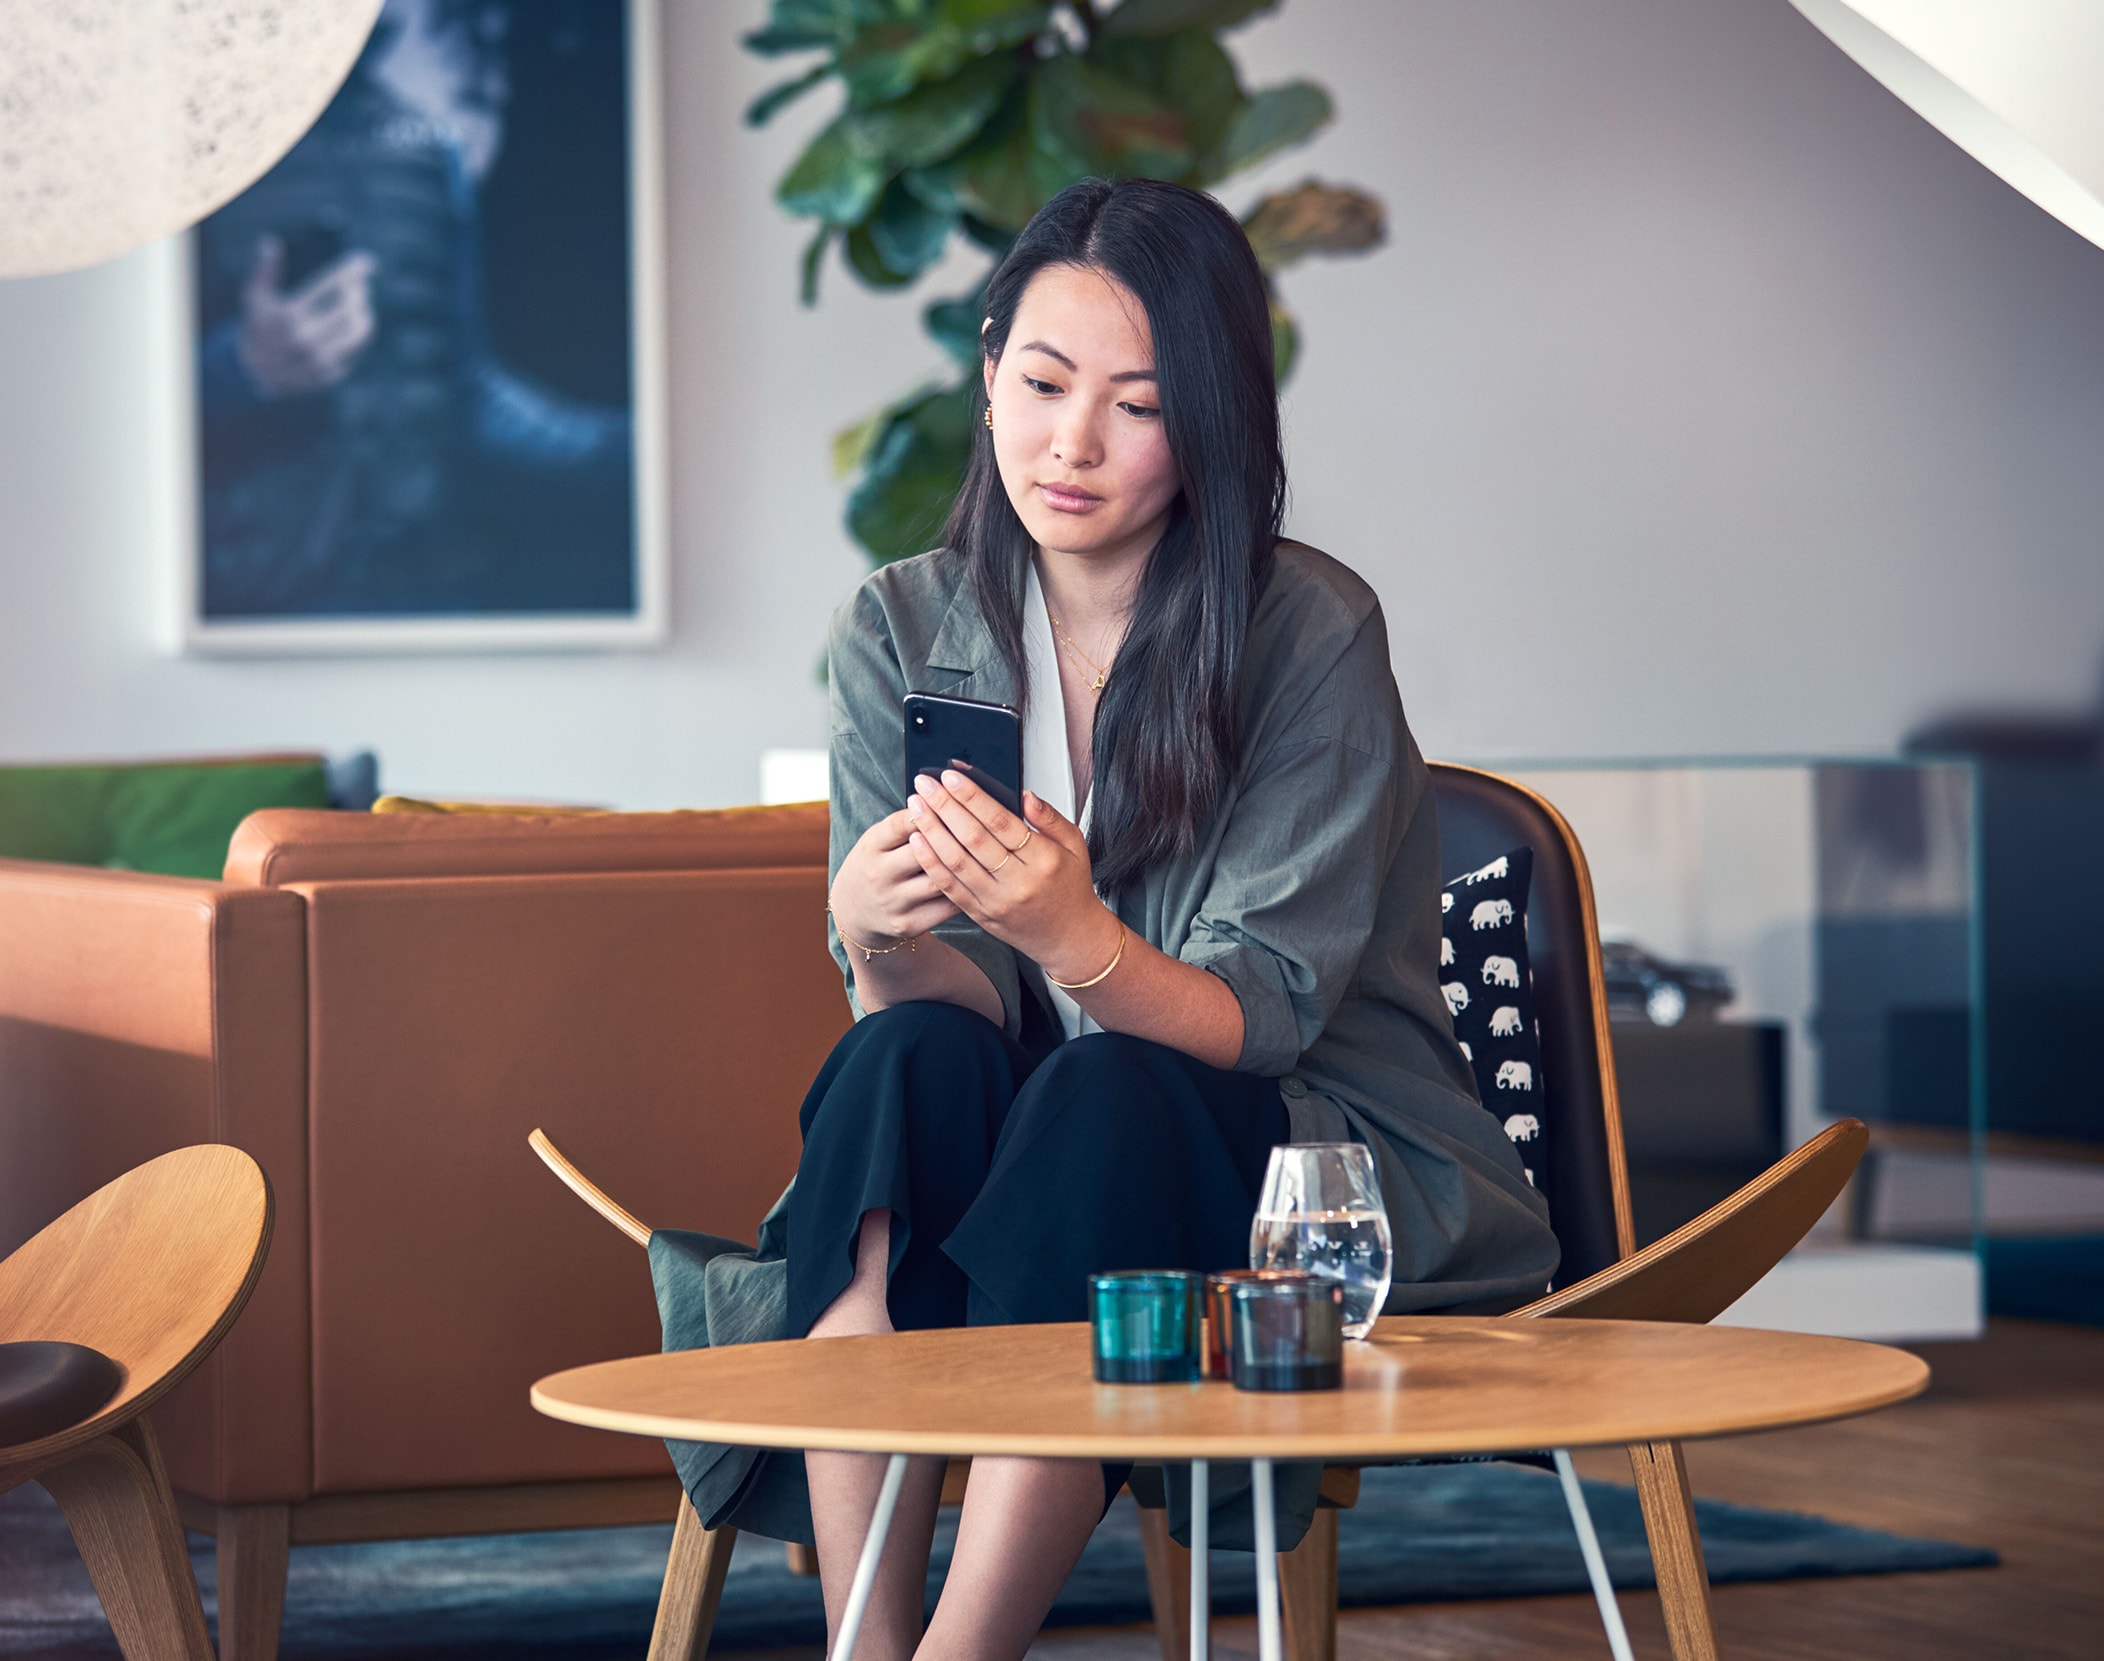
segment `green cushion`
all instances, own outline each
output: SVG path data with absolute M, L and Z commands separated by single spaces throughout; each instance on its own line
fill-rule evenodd
M 267 807 L 328 807 L 324 764 L 317 758 L 247 763 L 0 767 L 0 857 L 35 859 L 216 879 L 222 874 L 232 833 L 249 813 Z

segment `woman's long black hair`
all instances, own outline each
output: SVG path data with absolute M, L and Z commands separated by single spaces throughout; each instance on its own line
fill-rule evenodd
M 1246 637 L 1284 516 L 1285 484 L 1268 298 L 1257 261 L 1237 220 L 1208 195 L 1162 181 L 1089 179 L 1064 189 L 1034 216 L 989 280 L 983 341 L 988 360 L 999 363 L 1022 295 L 1037 272 L 1055 265 L 1097 270 L 1132 292 L 1145 308 L 1152 336 L 1161 420 L 1183 484 L 1166 528 L 1143 571 L 1129 627 L 1099 702 L 1094 728 L 1090 850 L 1094 880 L 1106 891 L 1118 890 L 1193 843 L 1241 758 L 1238 701 Z M 974 407 L 973 456 L 943 537 L 950 556 L 965 559 L 978 608 L 1021 686 L 1027 684 L 1022 612 L 1033 542 L 1006 494 L 983 418 L 984 390 Z

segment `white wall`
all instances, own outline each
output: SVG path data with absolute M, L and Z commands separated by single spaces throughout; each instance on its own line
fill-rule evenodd
M 1293 0 L 1236 39 L 1251 80 L 1313 75 L 1338 97 L 1338 127 L 1257 183 L 1291 184 L 1307 173 L 1367 185 L 1387 200 L 1394 236 L 1377 256 L 1307 267 L 1286 279 L 1307 343 L 1289 401 L 1297 532 L 1361 568 L 1385 596 L 1406 700 L 1427 751 L 1484 757 L 1887 750 L 1914 721 L 1963 701 L 2084 703 L 2096 692 L 2104 630 L 2104 255 L 2007 190 L 1861 75 L 1782 0 Z M 142 374 L 155 302 L 146 261 L 0 287 L 0 756 L 17 759 L 296 745 L 377 746 L 392 787 L 662 805 L 750 800 L 762 747 L 823 742 L 823 698 L 812 677 L 827 612 L 861 573 L 826 465 L 827 436 L 937 366 L 914 321 L 920 300 L 961 280 L 879 299 L 834 270 L 814 313 L 792 296 L 801 228 L 773 208 L 770 185 L 823 112 L 816 104 L 755 135 L 737 113 L 772 69 L 734 47 L 759 4 L 668 3 L 675 637 L 667 651 L 629 656 L 218 662 L 171 659 L 157 646 L 155 570 L 169 543 L 166 450 Z

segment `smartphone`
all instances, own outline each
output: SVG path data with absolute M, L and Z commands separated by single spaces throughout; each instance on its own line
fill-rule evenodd
M 903 700 L 905 730 L 906 792 L 913 795 L 917 775 L 937 777 L 948 767 L 963 773 L 1013 814 L 1022 815 L 1022 734 L 1018 712 L 1010 706 L 926 693 L 908 693 Z
M 301 289 L 315 276 L 342 256 L 347 247 L 347 238 L 341 225 L 325 219 L 312 219 L 286 228 L 279 233 L 284 250 L 284 264 L 279 280 L 280 291 L 288 295 Z

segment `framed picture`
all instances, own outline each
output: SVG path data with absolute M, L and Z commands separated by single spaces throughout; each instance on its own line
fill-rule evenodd
M 184 283 L 190 507 L 180 634 L 186 650 L 231 654 L 648 646 L 666 635 L 665 378 L 658 0 L 387 0 L 371 40 L 328 110 L 275 168 L 194 230 Z

